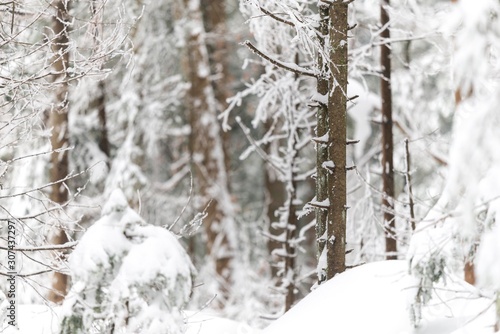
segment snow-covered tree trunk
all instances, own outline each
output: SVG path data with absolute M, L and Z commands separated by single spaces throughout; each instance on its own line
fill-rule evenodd
M 322 167 L 328 160 L 328 147 L 329 143 L 328 122 L 328 107 L 327 103 L 328 99 L 329 87 L 328 76 L 325 70 L 328 66 L 328 59 L 324 59 L 322 52 L 318 53 L 318 68 L 322 69 L 322 74 L 317 78 L 318 105 L 317 109 L 316 148 L 317 155 L 316 160 L 316 200 L 320 203 L 325 203 L 328 198 L 328 170 Z M 318 247 L 318 281 L 321 283 L 327 279 L 326 244 L 326 236 L 328 213 L 325 207 L 318 207 L 316 210 L 316 236 Z M 319 2 L 320 23 L 319 30 L 319 41 L 320 47 L 324 49 L 326 44 L 325 38 L 328 34 L 329 14 L 329 8 L 327 4 Z
M 200 198 L 199 209 L 205 211 L 206 215 L 204 223 L 207 250 L 215 263 L 215 270 L 219 280 L 219 286 L 223 299 L 228 297 L 231 280 L 232 245 L 228 234 L 230 230 L 229 226 L 232 222 L 232 205 L 228 190 L 228 186 L 224 152 L 220 127 L 217 118 L 217 101 L 210 80 L 210 66 L 204 31 L 203 21 L 199 0 L 183 0 L 184 13 L 183 17 L 186 22 L 179 22 L 185 26 L 185 39 L 186 44 L 183 68 L 186 78 L 190 85 L 187 95 L 187 105 L 189 122 L 191 129 L 189 146 L 190 150 L 192 167 L 195 177 L 195 185 Z
M 380 84 L 382 108 L 381 107 L 382 117 L 382 180 L 383 186 L 382 192 L 383 196 L 382 200 L 383 222 L 385 230 L 386 259 L 397 259 L 397 242 L 395 233 L 394 198 L 395 193 L 394 188 L 393 154 L 392 109 L 391 69 L 391 59 L 390 32 L 389 28 L 390 24 L 390 18 L 386 7 L 389 5 L 389 0 L 383 0 L 380 7 L 380 20 L 382 28 L 381 36 L 383 44 L 380 50 L 380 60 L 382 69 Z
M 53 21 L 53 30 L 54 36 L 52 41 L 53 61 L 52 65 L 54 73 L 53 77 L 56 93 L 53 110 L 51 110 L 49 122 L 52 129 L 51 138 L 51 143 L 53 152 L 51 156 L 50 179 L 52 185 L 50 193 L 50 200 L 57 204 L 64 204 L 68 199 L 68 191 L 66 185 L 60 181 L 67 176 L 69 171 L 68 162 L 69 137 L 68 120 L 68 93 L 69 87 L 67 79 L 67 71 L 69 67 L 69 26 L 70 20 L 68 11 L 69 1 L 65 0 L 56 0 L 52 4 L 56 11 Z M 60 272 L 55 272 L 51 290 L 48 297 L 52 302 L 58 303 L 62 301 L 67 292 L 68 280 L 68 276 Z M 58 226 L 52 238 L 52 243 L 57 245 L 68 242 L 68 238 L 64 226 Z

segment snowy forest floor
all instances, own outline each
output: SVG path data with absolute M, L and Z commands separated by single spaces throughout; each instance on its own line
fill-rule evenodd
M 449 279 L 446 285 L 441 284 L 435 287 L 435 297 L 421 310 L 424 321 L 415 329 L 411 323 L 407 303 L 415 294 L 415 282 L 408 274 L 408 264 L 405 260 L 376 262 L 360 266 L 337 276 L 312 292 L 287 313 L 261 332 L 265 334 L 302 333 L 319 333 L 328 328 L 331 333 L 355 334 L 368 333 L 401 334 L 471 334 L 492 333 L 492 328 L 495 321 L 495 310 L 490 299 L 478 295 L 475 289 L 460 279 Z M 56 333 L 59 322 L 57 308 L 51 309 L 42 305 L 19 305 L 19 330 L 9 327 L 1 333 L 41 334 Z M 245 324 L 213 316 L 202 312 L 185 312 L 187 327 L 187 334 L 258 334 L 261 330 L 251 328 Z

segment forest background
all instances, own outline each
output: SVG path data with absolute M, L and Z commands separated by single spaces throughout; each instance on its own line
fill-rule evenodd
M 82 324 L 105 327 L 117 321 L 111 314 L 127 313 L 123 324 L 134 318 L 141 329 L 153 313 L 108 308 L 137 293 L 145 306 L 152 303 L 151 291 L 173 291 L 170 280 L 184 287 L 169 297 L 176 301 L 165 308 L 209 309 L 226 317 L 262 328 L 281 315 L 318 285 L 348 269 L 379 260 L 406 259 L 419 288 L 411 308 L 414 324 L 419 322 L 419 307 L 431 298 L 433 284 L 452 274 L 485 289 L 492 300 L 498 299 L 500 275 L 495 269 L 499 228 L 495 228 L 498 197 L 499 136 L 497 54 L 500 38 L 499 1 L 377 1 L 243 0 L 236 2 L 217 0 L 108 1 L 27 0 L 0 3 L 1 189 L 2 249 L 7 252 L 10 221 L 15 223 L 17 295 L 18 304 L 66 304 L 68 319 L 77 314 Z M 114 288 L 98 282 L 115 282 L 135 246 L 150 244 L 131 265 L 130 277 L 140 270 L 156 273 L 129 280 L 126 287 L 105 303 L 99 293 Z M 68 293 L 101 305 L 87 312 L 65 297 Z M 144 258 L 172 259 L 176 270 L 158 270 Z M 161 240 L 175 245 L 177 239 L 187 251 L 159 246 Z M 105 229 L 103 222 L 122 222 L 124 230 Z M 2 260 L 2 276 L 10 277 L 7 262 Z M 129 241 L 113 243 L 119 230 Z M 1 288 L 7 296 L 9 282 L 4 281 Z M 91 287 L 98 293 L 84 293 Z

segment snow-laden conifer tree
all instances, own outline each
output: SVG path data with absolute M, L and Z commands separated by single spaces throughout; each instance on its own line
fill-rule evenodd
M 432 299 L 434 283 L 447 280 L 451 275 L 464 276 L 464 264 L 470 263 L 474 266 L 478 245 L 480 250 L 477 261 L 478 269 L 476 273 L 481 287 L 487 291 L 498 293 L 498 263 L 494 259 L 497 254 L 498 232 L 489 232 L 496 223 L 500 209 L 499 205 L 500 189 L 499 179 L 500 171 L 500 155 L 498 149 L 500 142 L 500 115 L 498 111 L 499 95 L 498 77 L 500 70 L 497 58 L 500 47 L 500 3 L 496 1 L 482 1 L 460 0 L 451 11 L 449 19 L 454 37 L 453 70 L 457 100 L 457 107 L 454 118 L 453 141 L 450 149 L 448 179 L 439 200 L 426 217 L 418 226 L 411 243 L 409 254 L 411 272 L 415 279 L 416 287 L 411 305 L 412 315 L 418 323 L 421 305 Z
M 102 218 L 93 224 L 83 236 L 69 259 L 73 286 L 63 305 L 61 333 L 68 334 L 88 333 L 95 331 L 102 333 L 129 333 L 174 334 L 183 333 L 184 323 L 182 308 L 188 301 L 192 290 L 192 278 L 194 270 L 190 259 L 174 235 L 164 228 L 146 224 L 135 211 L 130 208 L 122 191 L 116 189 L 102 209 Z

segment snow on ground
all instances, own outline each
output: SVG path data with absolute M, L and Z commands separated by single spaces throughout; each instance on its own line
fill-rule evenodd
M 238 322 L 214 316 L 212 316 L 202 312 L 186 312 L 187 319 L 186 320 L 188 326 L 186 334 L 256 334 L 261 333 L 260 330 L 254 329 L 243 323 Z
M 18 315 L 19 331 L 5 323 L 0 328 L 0 333 L 5 334 L 53 334 L 58 333 L 60 317 L 60 307 L 56 307 L 52 309 L 45 305 L 18 305 Z M 203 312 L 185 311 L 184 313 L 186 318 L 187 328 L 186 334 L 258 334 L 261 332 L 246 325 L 246 324 L 210 315 Z
M 409 264 L 405 261 L 384 261 L 367 264 L 350 270 L 337 276 L 315 290 L 279 319 L 264 330 L 262 334 L 305 333 L 327 333 L 358 334 L 378 333 L 391 334 L 480 334 L 493 333 L 494 313 L 491 300 L 476 296 L 474 288 L 459 280 L 449 280 L 447 286 L 436 287 L 436 297 L 422 311 L 423 322 L 415 330 L 411 324 L 407 307 L 409 300 L 413 294 L 412 289 L 413 281 L 407 274 Z
M 187 327 L 187 334 L 292 334 L 316 333 L 369 334 L 481 334 L 493 333 L 494 315 L 495 311 L 491 300 L 477 295 L 476 289 L 460 280 L 448 277 L 446 286 L 437 285 L 434 299 L 422 309 L 422 322 L 415 330 L 410 323 L 407 306 L 412 294 L 413 280 L 407 275 L 408 265 L 407 261 L 384 261 L 364 265 L 350 270 L 337 276 L 315 290 L 283 316 L 261 332 L 251 328 L 244 324 L 210 315 L 203 312 L 185 312 Z M 36 305 L 19 305 L 18 310 L 20 330 L 16 331 L 10 326 L 4 331 L 0 327 L 0 333 L 11 334 L 43 334 L 56 333 L 59 319 L 58 308 L 52 310 L 46 306 Z

